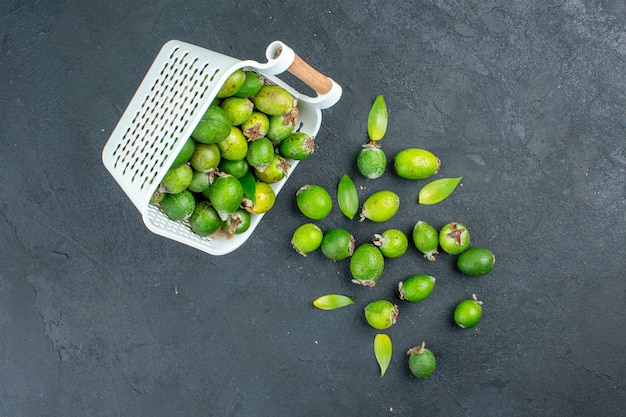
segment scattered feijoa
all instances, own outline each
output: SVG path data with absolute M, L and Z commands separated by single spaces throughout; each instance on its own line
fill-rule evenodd
M 423 341 L 422 344 L 412 348 L 407 351 L 407 355 L 409 356 L 408 361 L 409 370 L 414 377 L 422 379 L 430 376 L 434 372 L 436 365 L 436 360 L 434 354 L 427 348 L 425 348 L 425 344 Z
M 389 229 L 380 234 L 375 234 L 373 238 L 373 244 L 378 247 L 385 258 L 397 258 L 404 254 L 408 247 L 408 238 L 401 230 L 395 229 Z
M 332 209 L 332 200 L 330 195 L 326 189 L 318 185 L 308 184 L 301 187 L 296 193 L 296 203 L 302 213 L 307 217 L 314 220 L 320 220 L 326 218 Z
M 436 281 L 435 277 L 424 274 L 418 274 L 410 277 L 398 284 L 398 291 L 400 299 L 412 302 L 416 302 L 421 301 L 429 297 L 433 290 Z
M 397 212 L 400 204 L 400 200 L 398 195 L 391 191 L 383 190 L 374 193 L 367 198 L 363 205 L 360 216 L 360 221 L 367 219 L 374 222 L 382 222 L 390 220 Z
M 384 269 L 384 257 L 380 250 L 374 245 L 370 243 L 364 243 L 357 247 L 351 257 L 349 267 L 352 277 L 352 282 L 356 284 L 373 287 L 382 274 Z
M 383 150 L 374 142 L 364 145 L 357 155 L 357 167 L 360 173 L 367 179 L 376 179 L 381 177 L 385 171 L 387 163 L 387 159 Z
M 306 223 L 299 226 L 293 233 L 291 241 L 292 247 L 300 254 L 306 257 L 308 253 L 314 252 L 316 250 L 320 247 L 324 235 L 321 229 L 316 225 L 312 223 Z
M 456 307 L 454 313 L 454 320 L 457 325 L 462 328 L 470 328 L 476 326 L 480 321 L 483 315 L 482 306 L 482 301 L 478 300 L 475 294 L 473 294 L 472 299 L 467 299 L 460 302 Z
M 408 148 L 399 152 L 394 159 L 394 165 L 396 172 L 400 177 L 411 180 L 425 179 L 435 174 L 439 171 L 441 163 L 439 159 L 431 152 L 423 149 L 415 148 Z
M 434 255 L 438 254 L 439 240 L 439 234 L 434 227 L 427 223 L 419 220 L 415 225 L 412 234 L 413 242 L 418 251 L 420 251 L 427 259 L 432 261 L 436 260 Z
M 372 327 L 379 330 L 383 330 L 387 329 L 396 323 L 399 311 L 398 306 L 387 300 L 382 299 L 380 300 L 372 301 L 364 309 L 365 318 L 368 324 Z
M 456 222 L 451 222 L 442 227 L 439 233 L 439 244 L 444 251 L 449 254 L 460 254 L 468 248 L 470 244 L 470 235 L 468 229 L 463 224 Z
M 328 230 L 324 235 L 321 244 L 322 253 L 328 258 L 334 261 L 339 261 L 348 258 L 353 254 L 355 245 L 355 240 L 350 232 L 342 228 L 335 228 Z
M 493 269 L 495 262 L 495 255 L 488 249 L 480 247 L 474 247 L 466 250 L 459 255 L 457 259 L 457 268 L 464 274 L 472 276 L 479 276 L 487 274 Z

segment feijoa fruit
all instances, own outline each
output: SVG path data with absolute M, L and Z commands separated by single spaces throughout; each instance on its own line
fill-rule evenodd
M 383 222 L 389 220 L 397 213 L 400 203 L 398 195 L 391 191 L 383 190 L 374 193 L 368 197 L 363 205 L 360 217 L 361 222 L 368 219 L 374 222 Z
M 365 243 L 357 247 L 351 257 L 349 267 L 352 277 L 352 282 L 356 284 L 373 287 L 382 274 L 384 269 L 384 257 L 378 247 L 370 243 Z
M 482 306 L 483 302 L 478 300 L 475 294 L 473 294 L 472 299 L 467 299 L 460 302 L 456 307 L 454 313 L 454 320 L 457 325 L 462 328 L 470 328 L 476 326 L 480 321 L 483 315 Z
M 470 235 L 468 230 L 463 224 L 456 222 L 451 222 L 442 227 L 439 233 L 439 244 L 444 251 L 449 254 L 460 254 L 468 248 L 470 243 Z
M 399 312 L 399 307 L 387 300 L 382 299 L 380 300 L 372 301 L 364 309 L 365 318 L 368 324 L 375 329 L 382 330 L 389 329 L 394 323 L 395 325 Z
M 425 348 L 425 344 L 423 341 L 422 344 L 412 348 L 407 351 L 408 359 L 408 364 L 410 372 L 414 377 L 422 379 L 430 376 L 434 372 L 436 365 L 436 360 L 434 354 L 427 348 Z
M 373 244 L 377 246 L 385 258 L 397 258 L 404 254 L 408 247 L 408 239 L 404 233 L 397 229 L 389 229 L 380 234 L 375 234 L 373 238 Z
M 394 166 L 397 174 L 403 178 L 413 180 L 425 179 L 435 174 L 439 171 L 441 163 L 439 159 L 431 152 L 423 149 L 415 148 L 408 148 L 399 152 L 394 159 Z
M 328 230 L 324 235 L 321 244 L 322 253 L 328 258 L 334 261 L 339 261 L 348 258 L 353 254 L 355 245 L 355 240 L 350 232 L 342 228 L 335 228 Z
M 306 223 L 299 226 L 294 232 L 292 236 L 291 243 L 296 252 L 306 257 L 308 253 L 310 253 L 316 250 L 320 247 L 324 235 L 321 229 L 316 225 L 312 223 Z
M 327 190 L 318 185 L 309 184 L 301 187 L 296 193 L 296 203 L 300 210 L 305 216 L 314 220 L 320 220 L 326 218 L 332 209 L 332 200 Z
M 421 301 L 429 297 L 433 290 L 436 281 L 435 277 L 424 274 L 418 274 L 410 277 L 398 284 L 398 291 L 400 299 L 412 302 L 416 302 Z
M 495 256 L 489 249 L 478 247 L 474 247 L 466 250 L 459 255 L 457 259 L 457 268 L 464 274 L 472 276 L 479 276 L 487 274 L 493 269 L 495 262 Z
M 364 145 L 357 156 L 357 167 L 360 173 L 365 177 L 369 179 L 376 179 L 382 176 L 385 171 L 387 163 L 387 159 L 383 150 L 374 142 L 374 143 Z
M 438 254 L 439 240 L 439 235 L 435 228 L 426 222 L 418 221 L 414 227 L 412 235 L 414 245 L 427 259 L 433 261 L 436 259 L 434 255 Z

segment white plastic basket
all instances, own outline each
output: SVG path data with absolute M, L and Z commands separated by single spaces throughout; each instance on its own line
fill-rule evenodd
M 196 248 L 212 255 L 222 255 L 234 251 L 247 240 L 264 215 L 252 215 L 250 228 L 244 234 L 217 238 L 197 236 L 185 223 L 170 220 L 156 207 L 150 204 L 150 199 L 167 171 L 229 75 L 241 68 L 252 70 L 262 75 L 271 83 L 282 86 L 298 99 L 299 120 L 296 125 L 304 132 L 311 136 L 317 135 L 321 122 L 321 109 L 330 107 L 338 101 L 342 93 L 341 87 L 331 79 L 318 72 L 301 59 L 291 48 L 279 41 L 272 42 L 266 49 L 267 62 L 244 61 L 188 43 L 172 40 L 164 45 L 146 74 L 103 149 L 102 158 L 105 166 L 139 211 L 147 228 L 154 233 Z M 319 94 L 315 97 L 301 94 L 275 76 L 288 70 Z M 277 195 L 299 161 L 289 161 L 292 165 L 284 179 L 272 185 Z

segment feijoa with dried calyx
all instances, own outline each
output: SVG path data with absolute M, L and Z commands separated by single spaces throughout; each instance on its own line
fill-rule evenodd
M 385 258 L 397 258 L 403 255 L 408 248 L 408 238 L 401 230 L 395 229 L 389 229 L 380 234 L 375 234 L 373 238 L 373 244 L 378 247 Z
M 251 214 L 242 208 L 237 208 L 224 222 L 223 227 L 228 235 L 235 235 L 245 233 L 249 229 L 251 222 Z
M 374 245 L 370 243 L 364 243 L 356 248 L 351 257 L 349 267 L 352 277 L 352 282 L 360 285 L 372 287 L 376 286 L 376 281 L 380 278 L 384 270 L 384 257 L 379 249 Z
M 254 201 L 248 197 L 243 197 L 242 204 L 245 210 L 253 214 L 261 214 L 270 210 L 275 205 L 276 195 L 274 189 L 268 184 L 257 180 L 254 195 Z
M 343 215 L 352 220 L 359 210 L 359 199 L 358 192 L 354 183 L 350 177 L 346 174 L 344 174 L 339 181 L 337 191 L 337 197 L 339 208 Z
M 412 348 L 407 351 L 408 359 L 408 364 L 410 372 L 414 377 L 422 379 L 430 376 L 434 371 L 436 367 L 436 359 L 433 353 L 426 347 L 423 341 L 422 344 Z
M 305 159 L 315 152 L 315 144 L 314 137 L 300 131 L 291 133 L 288 137 L 280 142 L 278 149 L 280 154 L 289 159 L 300 160 Z
M 190 190 L 183 190 L 182 192 L 175 194 L 166 194 L 159 204 L 162 211 L 167 217 L 174 221 L 185 220 L 194 213 L 195 205 L 195 198 Z
M 320 247 L 324 235 L 320 227 L 312 223 L 304 223 L 297 228 L 292 235 L 291 244 L 295 251 L 305 257 L 310 253 L 315 251 Z
M 194 151 L 189 161 L 192 168 L 197 171 L 204 172 L 212 172 L 217 168 L 221 160 L 221 154 L 218 146 L 214 144 L 196 143 Z
M 269 125 L 265 136 L 276 143 L 285 139 L 294 131 L 299 112 L 296 106 L 288 112 L 289 113 L 273 116 L 269 116 Z
M 267 84 L 263 86 L 253 97 L 253 102 L 258 111 L 260 111 L 270 116 L 285 114 L 292 110 L 297 105 L 297 101 L 292 94 L 280 86 Z
M 396 322 L 399 312 L 398 306 L 387 300 L 381 299 L 370 302 L 364 309 L 365 318 L 368 324 L 375 329 L 382 330 L 388 329 Z
M 173 194 L 179 193 L 187 188 L 193 177 L 193 170 L 188 164 L 180 164 L 169 169 L 166 173 L 161 182 L 161 191 Z
M 462 328 L 470 328 L 476 326 L 481 321 L 483 313 L 482 307 L 483 303 L 482 301 L 478 300 L 476 294 L 473 294 L 471 299 L 464 300 L 458 303 L 454 311 L 454 320 L 457 325 Z
M 261 171 L 255 168 L 255 176 L 260 180 L 266 183 L 271 184 L 275 183 L 281 180 L 286 177 L 291 165 L 285 158 L 277 154 L 274 154 L 272 161 Z
M 166 193 L 159 189 L 161 187 L 158 187 L 153 193 L 151 196 L 150 200 L 150 204 L 154 205 L 158 205 L 163 199 L 164 198 Z
M 219 215 L 222 220 L 226 220 L 230 214 L 232 214 L 239 207 L 242 202 L 244 195 L 243 187 L 238 179 L 229 175 L 222 175 L 214 178 L 214 180 L 207 191 L 208 195 L 208 199 Z
M 374 193 L 367 198 L 363 205 L 360 216 L 360 220 L 361 222 L 367 219 L 374 222 L 382 222 L 390 220 L 397 212 L 400 204 L 400 200 L 398 195 L 391 191 L 383 190 Z
M 316 220 L 320 220 L 326 218 L 332 209 L 332 200 L 327 190 L 319 185 L 308 184 L 301 187 L 296 193 L 296 203 L 302 214 L 311 219 Z
M 432 261 L 436 260 L 434 255 L 438 254 L 439 240 L 439 234 L 434 227 L 427 223 L 419 220 L 414 227 L 412 235 L 413 242 L 418 251 L 420 251 L 427 259 Z
M 367 179 L 376 179 L 381 177 L 384 173 L 386 168 L 387 162 L 386 154 L 384 152 L 376 143 L 370 143 L 363 146 L 357 156 L 357 167 L 360 173 Z
M 400 299 L 412 302 L 422 301 L 430 296 L 434 288 L 435 282 L 436 281 L 435 277 L 425 274 L 416 274 L 398 283 L 398 291 Z
M 266 136 L 269 126 L 269 121 L 268 116 L 261 112 L 255 111 L 250 115 L 250 117 L 243 122 L 240 127 L 243 133 L 249 141 L 253 141 Z
M 191 135 L 196 141 L 203 143 L 217 143 L 226 138 L 230 132 L 232 125 L 226 112 L 222 108 L 215 104 L 211 104 L 202 117 L 200 121 L 194 129 Z
M 470 244 L 470 235 L 468 229 L 463 224 L 456 222 L 451 222 L 442 227 L 439 233 L 439 244 L 444 251 L 449 254 L 460 254 L 468 248 Z
M 193 232 L 200 236 L 209 236 L 215 234 L 221 229 L 223 221 L 222 220 L 215 209 L 206 201 L 200 201 L 195 206 L 195 208 L 192 214 L 188 219 L 189 226 Z
M 474 276 L 479 276 L 487 274 L 493 269 L 495 262 L 495 255 L 488 249 L 480 247 L 472 247 L 462 252 L 457 258 L 457 267 L 459 271 L 467 275 Z
M 248 149 L 248 143 L 246 138 L 238 127 L 233 126 L 228 136 L 223 140 L 216 144 L 220 152 L 221 159 L 235 161 L 244 159 L 246 157 Z
M 334 261 L 338 261 L 343 260 L 349 257 L 353 254 L 355 246 L 355 240 L 352 234 L 344 228 L 334 228 L 327 231 L 324 235 L 321 242 L 321 249 L 323 254 L 328 258 Z
M 222 98 L 229 97 L 237 93 L 244 83 L 246 77 L 245 73 L 242 69 L 238 69 L 229 75 L 218 91 L 216 95 L 217 98 Z
M 439 172 L 441 164 L 440 160 L 430 151 L 418 148 L 406 148 L 395 155 L 394 162 L 394 167 L 397 174 L 404 179 L 415 180 L 425 179 Z

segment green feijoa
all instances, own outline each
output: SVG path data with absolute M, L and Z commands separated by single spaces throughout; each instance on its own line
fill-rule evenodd
M 150 204 L 157 205 L 161 202 L 164 197 L 166 193 L 161 190 L 159 186 L 154 192 L 151 197 L 150 200 Z
M 245 159 L 237 160 L 232 160 L 222 159 L 218 166 L 218 170 L 223 173 L 231 175 L 238 179 L 240 179 L 250 171 L 249 165 Z
M 270 116 L 278 115 L 288 113 L 297 103 L 293 95 L 282 87 L 275 85 L 265 85 L 254 95 L 253 100 L 254 104 L 258 111 L 260 111 Z
M 312 223 L 306 223 L 299 226 L 292 235 L 291 244 L 294 249 L 298 253 L 305 257 L 309 253 L 313 252 L 319 248 L 322 242 L 323 236 L 322 230 L 316 225 Z
M 253 71 L 248 71 L 244 70 L 245 77 L 243 83 L 239 89 L 234 95 L 237 97 L 250 97 L 256 94 L 262 87 L 264 83 L 263 77 Z
M 212 172 L 217 168 L 220 162 L 221 158 L 220 150 L 216 144 L 196 143 L 193 155 L 191 156 L 190 161 L 191 166 L 194 170 L 202 172 Z
M 289 159 L 302 160 L 314 153 L 315 149 L 315 144 L 314 137 L 302 132 L 293 132 L 285 139 L 281 141 L 278 149 L 280 154 Z
M 232 235 L 241 234 L 245 232 L 249 229 L 251 221 L 251 214 L 247 211 L 241 208 L 237 208 L 225 221 L 223 227 L 228 235 Z
M 316 220 L 320 220 L 326 218 L 332 209 L 332 200 L 327 190 L 319 185 L 307 184 L 298 189 L 296 193 L 296 203 L 302 214 L 311 219 Z
M 360 220 L 361 222 L 368 219 L 374 222 L 383 222 L 389 220 L 397 213 L 400 202 L 398 195 L 391 191 L 383 190 L 374 193 L 367 198 L 363 205 L 360 215 Z
M 250 116 L 253 113 L 254 105 L 248 98 L 232 97 L 225 98 L 220 104 L 220 107 L 225 110 L 227 114 L 232 125 L 236 126 L 240 125 L 246 121 Z
M 172 164 L 172 167 L 182 164 L 187 162 L 193 153 L 195 146 L 195 141 L 192 137 L 188 138 L 183 147 L 177 156 Z
M 421 379 L 429 377 L 434 371 L 436 367 L 436 359 L 433 353 L 427 348 L 425 348 L 425 344 L 423 341 L 422 344 L 412 348 L 407 351 L 408 359 L 408 365 L 411 375 Z
M 254 111 L 249 118 L 244 121 L 241 125 L 241 129 L 243 133 L 249 141 L 253 141 L 266 136 L 269 126 L 269 121 L 268 116 L 261 112 Z
M 208 189 L 210 185 L 211 173 L 207 173 L 199 171 L 194 170 L 192 179 L 187 188 L 189 190 L 195 193 L 201 193 Z
M 193 212 L 188 221 L 191 230 L 198 235 L 203 237 L 212 235 L 218 232 L 222 226 L 222 221 L 214 208 L 206 201 L 202 201 L 197 203 Z
M 276 195 L 274 189 L 268 184 L 257 180 L 254 192 L 254 200 L 246 196 L 243 201 L 244 208 L 249 212 L 253 214 L 261 214 L 267 212 L 274 206 L 276 199 Z
M 261 138 L 249 143 L 246 158 L 249 165 L 253 167 L 258 171 L 262 171 L 271 163 L 275 153 L 274 148 L 270 140 L 266 138 Z
M 408 238 L 403 232 L 397 229 L 389 229 L 380 234 L 375 234 L 373 238 L 373 244 L 378 247 L 385 258 L 397 258 L 404 254 L 408 248 Z
M 364 309 L 365 318 L 368 324 L 375 329 L 382 330 L 388 329 L 396 322 L 399 312 L 398 306 L 387 300 L 382 299 L 370 302 Z
M 382 176 L 385 171 L 387 163 L 387 159 L 384 152 L 374 141 L 373 143 L 364 145 L 357 156 L 357 167 L 360 173 L 365 177 L 369 179 L 376 179 Z
M 192 168 L 186 164 L 180 164 L 169 169 L 166 173 L 161 182 L 161 190 L 164 192 L 174 194 L 178 193 L 186 189 L 192 180 L 193 174 Z
M 414 275 L 398 283 L 398 291 L 400 299 L 412 302 L 417 302 L 426 299 L 432 292 L 436 281 L 435 277 L 424 274 L 417 274 L 419 275 Z
M 439 159 L 431 152 L 423 149 L 415 148 L 408 148 L 399 152 L 394 159 L 394 166 L 397 174 L 403 178 L 413 180 L 425 179 L 435 174 L 439 171 L 441 163 Z
M 269 122 L 268 129 L 265 136 L 274 142 L 279 142 L 285 139 L 294 131 L 299 112 L 296 106 L 292 110 L 285 114 L 273 116 L 269 116 Z
M 480 321 L 483 315 L 482 306 L 483 303 L 477 299 L 477 295 L 473 294 L 472 299 L 466 299 L 457 304 L 454 313 L 454 320 L 457 325 L 462 328 L 470 328 L 476 326 Z
M 468 230 L 463 224 L 456 222 L 451 222 L 442 227 L 439 233 L 439 244 L 444 251 L 449 254 L 460 254 L 468 248 L 470 244 L 470 235 Z
M 274 154 L 273 158 L 269 165 L 260 171 L 255 168 L 254 173 L 257 178 L 262 181 L 266 183 L 271 184 L 275 183 L 281 180 L 286 177 L 291 165 L 285 158 L 277 154 Z
M 374 245 L 370 243 L 364 243 L 357 247 L 351 257 L 349 267 L 352 277 L 352 283 L 373 287 L 382 274 L 384 269 L 384 257 L 379 249 Z
M 245 159 L 248 151 L 248 143 L 247 139 L 239 128 L 235 126 L 232 126 L 229 135 L 223 140 L 217 143 L 221 158 L 227 160 L 236 161 Z
M 243 69 L 237 69 L 232 73 L 228 76 L 223 85 L 221 86 L 216 95 L 217 98 L 224 98 L 229 97 L 237 93 L 244 83 L 246 77 Z
M 495 262 L 495 256 L 489 249 L 478 247 L 474 247 L 466 250 L 459 255 L 457 259 L 457 268 L 464 274 L 472 276 L 479 276 L 487 274 L 493 269 Z
M 160 208 L 167 217 L 175 221 L 184 220 L 191 216 L 195 208 L 195 199 L 191 191 L 187 190 L 183 190 L 182 192 L 175 194 L 166 194 L 160 203 Z
M 414 227 L 412 235 L 414 245 L 427 259 L 432 261 L 436 260 L 434 255 L 438 254 L 439 240 L 439 235 L 435 228 L 426 222 L 418 221 Z
M 211 204 L 216 210 L 222 220 L 226 220 L 228 216 L 237 210 L 242 202 L 244 194 L 242 185 L 234 176 L 227 175 L 216 177 L 208 190 L 208 198 Z
M 324 235 L 321 244 L 321 251 L 326 257 L 334 261 L 338 261 L 343 260 L 349 257 L 353 254 L 355 245 L 355 240 L 350 232 L 342 228 L 335 228 L 328 230 Z
M 231 123 L 227 114 L 222 108 L 215 104 L 211 104 L 206 111 L 192 133 L 192 138 L 201 143 L 217 143 L 226 138 L 230 132 L 231 127 Z

